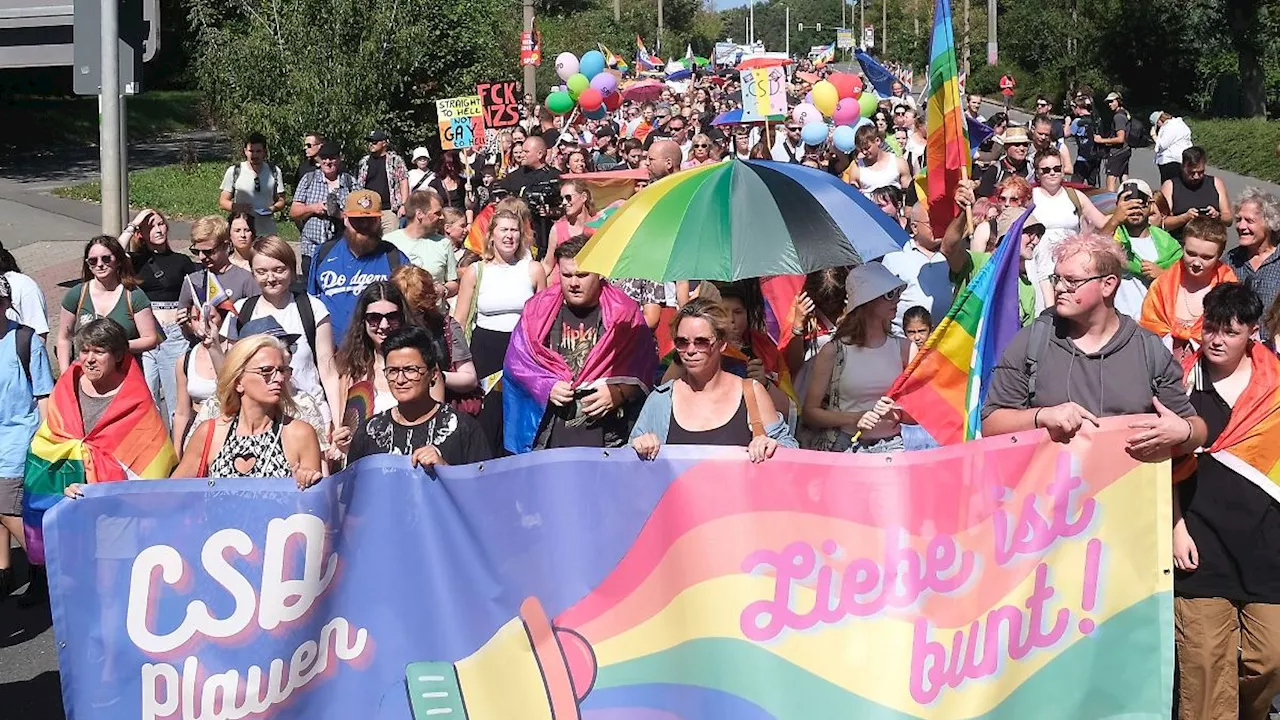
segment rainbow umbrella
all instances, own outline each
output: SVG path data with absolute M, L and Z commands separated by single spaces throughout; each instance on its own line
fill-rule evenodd
M 831 267 L 855 265 L 900 249 L 907 239 L 906 233 L 871 201 L 835 176 L 804 166 L 776 162 L 735 159 L 682 171 L 641 190 L 613 213 L 578 256 L 582 269 L 617 278 L 642 278 L 661 282 L 685 279 L 729 281 L 746 278 L 802 274 Z
M 743 117 L 744 112 L 740 107 L 720 114 L 713 120 L 711 124 L 717 126 L 733 125 L 756 122 L 764 122 L 764 120 L 744 120 Z M 782 122 L 787 117 L 783 114 L 775 114 L 768 116 L 767 120 L 771 122 Z

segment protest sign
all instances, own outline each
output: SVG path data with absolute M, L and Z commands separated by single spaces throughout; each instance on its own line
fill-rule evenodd
M 484 112 L 480 97 L 475 95 L 436 100 L 442 150 L 470 148 L 484 143 Z
M 740 71 L 741 87 L 743 102 L 743 121 L 764 121 L 770 117 L 787 113 L 786 82 L 785 69 L 779 65 L 765 68 L 747 69 Z
M 518 125 L 520 118 L 519 114 L 521 83 L 513 81 L 492 83 L 481 83 L 477 85 L 477 94 L 481 99 L 484 112 L 484 126 L 489 129 L 497 129 Z
M 427 474 L 401 457 L 372 457 L 304 492 L 287 480 L 144 481 L 85 486 L 86 498 L 57 504 L 45 518 L 54 624 L 68 716 L 107 720 L 215 717 L 522 720 L 614 718 L 756 719 L 779 718 L 1169 718 L 1171 709 L 1173 647 L 1169 467 L 1137 463 L 1124 452 L 1128 418 L 1116 418 L 1062 446 L 1041 431 L 996 437 L 932 451 L 871 456 L 784 450 L 758 466 L 739 448 L 663 447 L 656 462 L 639 461 L 631 450 L 551 450 Z

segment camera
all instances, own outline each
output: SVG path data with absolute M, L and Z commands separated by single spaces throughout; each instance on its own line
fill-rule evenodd
M 545 217 L 558 217 L 562 212 L 562 200 L 558 181 L 543 181 L 527 186 L 524 191 L 523 198 L 529 206 L 532 215 Z

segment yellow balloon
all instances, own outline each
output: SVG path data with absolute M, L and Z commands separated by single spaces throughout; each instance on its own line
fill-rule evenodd
M 823 79 L 814 85 L 811 92 L 814 106 L 825 116 L 829 118 L 834 114 L 839 98 L 839 94 L 837 89 L 833 84 Z

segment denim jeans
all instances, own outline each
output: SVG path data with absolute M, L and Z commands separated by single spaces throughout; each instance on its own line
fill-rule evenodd
M 852 444 L 845 452 L 856 453 L 865 453 L 878 454 L 903 451 L 905 448 L 902 435 L 879 439 L 860 441 Z
M 166 338 L 158 347 L 143 353 L 143 369 L 147 384 L 166 424 L 166 428 L 171 428 L 173 416 L 176 410 L 177 386 L 176 367 L 182 356 L 190 346 L 178 323 L 161 326 Z

